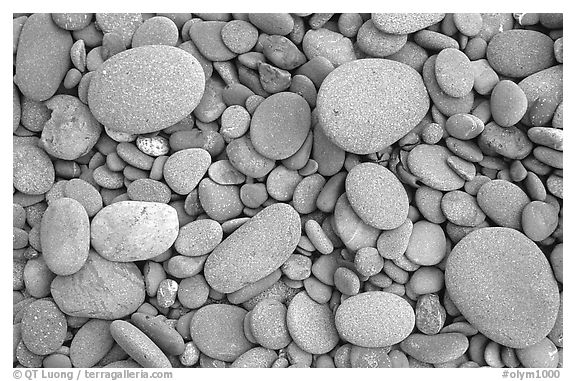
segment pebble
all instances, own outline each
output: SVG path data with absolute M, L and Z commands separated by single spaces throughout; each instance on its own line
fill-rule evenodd
M 96 24 L 103 33 L 115 32 L 121 36 L 125 46 L 130 46 L 133 34 L 143 22 L 143 17 L 141 13 L 96 13 Z
M 19 191 L 28 195 L 41 195 L 47 192 L 51 188 L 55 178 L 55 174 L 54 167 L 49 157 L 44 150 L 34 145 L 24 144 L 18 144 L 13 146 L 13 186 Z
M 67 326 L 65 315 L 59 310 L 57 305 L 53 301 L 46 299 L 41 299 L 33 302 L 26 307 L 22 316 L 21 329 L 22 341 L 29 351 L 37 355 L 47 355 L 53 353 L 61 347 L 66 338 Z
M 178 41 L 178 29 L 175 23 L 169 18 L 162 16 L 156 16 L 144 21 L 144 23 L 139 26 L 134 33 L 132 37 L 132 48 L 148 45 L 162 45 L 175 46 Z
M 306 57 L 291 40 L 283 36 L 275 35 L 271 35 L 264 38 L 262 42 L 263 48 L 263 53 L 266 59 L 279 68 L 286 70 L 292 70 L 307 62 Z
M 437 294 L 430 293 L 419 296 L 417 302 L 415 309 L 415 325 L 419 331 L 427 335 L 434 335 L 438 334 L 444 325 L 446 318 L 446 310 L 442 305 Z
M 481 134 L 485 127 L 483 121 L 474 115 L 461 113 L 459 114 L 454 114 L 447 119 L 444 127 L 450 136 L 462 140 L 469 140 L 474 138 Z
M 459 45 L 458 41 L 451 37 L 445 35 L 441 33 L 426 29 L 424 29 L 419 31 L 414 34 L 414 42 L 415 42 L 422 47 L 429 50 L 438 51 L 449 48 L 453 48 L 458 49 Z
M 552 149 L 547 147 L 539 146 L 534 149 L 533 153 L 535 158 L 541 162 L 554 168 L 563 169 L 563 152 Z
M 516 354 L 521 364 L 527 368 L 555 368 L 558 366 L 559 358 L 558 350 L 552 341 L 548 338 L 544 338 L 540 342 L 525 348 L 516 349 Z
M 371 18 L 376 28 L 386 33 L 395 34 L 406 34 L 413 33 L 426 28 L 441 21 L 445 17 L 445 13 L 372 13 Z
M 244 353 L 237 358 L 230 366 L 230 368 L 271 368 L 274 363 L 278 358 L 278 356 L 275 351 L 265 348 L 261 347 L 257 347 L 249 350 Z
M 204 88 L 204 75 L 201 65 L 193 56 L 176 47 L 152 45 L 131 49 L 115 55 L 98 68 L 91 79 L 88 94 L 88 101 L 91 111 L 97 120 L 110 129 L 128 133 L 144 133 L 158 131 L 170 126 L 184 118 L 188 114 L 200 103 Z M 153 86 L 151 82 L 152 77 L 155 81 Z
M 32 297 L 39 298 L 44 298 L 50 294 L 50 284 L 56 275 L 50 271 L 45 261 L 43 256 L 39 256 L 36 258 L 32 258 L 27 260 L 23 270 L 23 279 L 26 290 Z
M 319 122 L 326 136 L 338 146 L 347 151 L 359 154 L 376 152 L 396 142 L 420 121 L 429 108 L 429 101 L 421 78 L 415 70 L 404 64 L 394 61 L 378 59 L 364 59 L 345 64 L 331 72 L 324 81 L 318 93 L 317 106 Z M 377 93 L 379 97 L 373 97 Z
M 443 191 L 455 190 L 461 188 L 464 184 L 464 180 L 448 166 L 447 160 L 451 155 L 450 151 L 444 147 L 439 145 L 432 145 L 420 144 L 410 151 L 408 158 L 408 166 L 410 170 L 415 176 L 419 177 L 421 182 L 432 188 Z
M 15 83 L 24 96 L 35 101 L 44 101 L 50 98 L 56 93 L 70 66 L 70 52 L 73 42 L 70 32 L 60 28 L 54 23 L 50 14 L 46 13 L 34 13 L 28 17 L 21 31 L 15 59 Z
M 190 148 L 176 152 L 169 156 L 163 167 L 163 173 L 164 179 L 169 187 L 175 192 L 182 195 L 186 195 L 192 191 L 199 183 L 211 164 L 211 156 L 207 151 L 201 148 Z
M 416 295 L 440 292 L 444 287 L 444 275 L 442 271 L 435 267 L 431 266 L 422 266 L 415 271 L 406 285 L 407 291 L 408 289 Z
M 405 339 L 413 329 L 415 322 L 415 317 L 413 309 L 407 302 L 397 295 L 381 291 L 362 292 L 345 300 L 336 311 L 335 322 L 340 337 L 352 344 L 369 348 L 382 347 L 398 343 Z
M 263 32 L 270 35 L 287 35 L 294 29 L 294 21 L 292 17 L 289 13 L 248 13 L 248 19 L 251 24 L 255 26 Z
M 203 307 L 197 310 L 193 316 L 190 325 L 190 331 L 192 339 L 194 343 L 202 353 L 215 359 L 228 362 L 233 362 L 241 355 L 253 347 L 253 344 L 248 341 L 244 334 L 243 322 L 247 311 L 242 308 L 235 306 L 223 304 L 211 304 Z
M 42 218 L 40 234 L 43 256 L 49 269 L 55 274 L 64 276 L 76 273 L 84 264 L 87 258 L 90 247 L 90 224 L 87 213 L 82 205 L 76 200 L 69 198 L 61 198 L 50 203 Z
M 488 95 L 499 82 L 500 81 L 498 75 L 490 65 L 490 63 L 486 59 L 482 58 L 471 62 L 473 73 L 474 71 L 474 90 L 480 94 L 484 95 Z
M 333 176 L 341 170 L 345 162 L 346 152 L 341 148 L 333 143 L 325 134 L 322 129 L 316 125 L 313 131 L 313 140 L 311 136 L 312 157 L 318 164 L 318 172 L 324 176 Z
M 496 34 L 490 41 L 487 48 L 486 56 L 493 69 L 499 74 L 505 76 L 519 78 L 524 78 L 530 75 L 548 68 L 554 65 L 555 61 L 554 56 L 554 43 L 552 39 L 546 35 L 540 32 L 532 30 L 508 30 Z
M 520 121 L 527 110 L 527 105 L 528 105 L 526 96 L 520 87 L 514 82 L 507 80 L 502 80 L 493 88 L 490 100 L 490 104 L 493 120 L 499 125 L 503 127 L 508 127 L 512 126 Z
M 335 68 L 347 62 L 355 61 L 356 57 L 353 46 L 352 41 L 338 33 L 325 28 L 315 29 L 308 30 L 304 36 L 302 43 L 302 48 L 306 57 L 310 60 L 316 57 L 325 57 Z
M 454 13 L 453 18 L 454 23 L 459 32 L 468 37 L 473 37 L 480 33 L 483 25 L 483 19 L 481 14 L 477 13 Z
M 445 194 L 442 199 L 441 204 L 442 211 L 448 220 L 456 225 L 473 227 L 481 223 L 485 220 L 486 216 L 477 203 L 475 197 L 463 191 L 452 191 Z
M 391 34 L 383 32 L 375 27 L 372 20 L 367 20 L 360 28 L 357 33 L 357 45 L 359 49 L 368 55 L 373 57 L 382 58 L 389 56 L 399 51 L 407 42 L 407 34 Z
M 91 223 L 91 243 L 95 250 L 106 259 L 122 262 L 129 262 L 151 258 L 167 250 L 176 240 L 178 233 L 178 220 L 176 210 L 170 206 L 162 203 L 138 201 L 121 201 L 105 207 L 94 217 Z
M 556 209 L 550 204 L 540 201 L 532 201 L 523 208 L 522 213 L 522 230 L 526 236 L 536 242 L 542 241 L 551 235 L 558 225 L 558 215 Z
M 378 274 L 382 270 L 384 263 L 383 259 L 376 248 L 369 247 L 358 250 L 354 258 L 354 262 L 356 269 L 361 276 L 369 277 Z
M 366 348 L 354 345 L 351 349 L 350 354 L 350 363 L 352 368 L 392 368 L 392 362 L 388 354 L 389 348 Z
M 347 175 L 345 184 L 347 197 L 352 207 L 356 213 L 365 223 L 378 229 L 389 230 L 399 227 L 406 219 L 408 215 L 408 197 L 403 186 L 391 172 L 383 166 L 372 163 L 363 163 L 354 167 Z
M 232 139 L 241 137 L 250 129 L 251 116 L 245 108 L 240 105 L 231 105 L 225 109 L 221 116 L 221 123 L 220 132 L 224 138 Z
M 531 201 L 521 188 L 511 182 L 504 180 L 493 180 L 486 183 L 478 190 L 477 197 L 478 204 L 482 210 L 489 218 L 500 226 L 516 229 L 521 229 L 522 212 L 526 205 Z
M 437 56 L 435 66 L 435 71 L 436 79 L 440 88 L 448 95 L 456 98 L 465 96 L 472 90 L 474 83 L 474 73 L 470 61 L 466 55 L 458 49 L 452 48 L 443 49 Z
M 223 235 L 223 231 L 221 226 L 218 222 L 211 219 L 195 220 L 180 228 L 174 246 L 177 252 L 183 255 L 194 257 L 204 255 L 210 253 L 222 241 Z
M 223 41 L 222 36 L 222 30 L 227 23 L 223 21 L 200 21 L 190 25 L 189 35 L 193 43 L 204 57 L 211 61 L 227 61 L 236 57 L 236 54 L 227 47 Z
M 257 343 L 268 349 L 277 350 L 286 347 L 292 340 L 288 330 L 286 321 L 287 309 L 281 302 L 273 299 L 263 299 L 253 308 L 250 314 L 250 330 Z
M 547 259 L 536 245 L 520 232 L 504 227 L 479 229 L 467 235 L 453 248 L 446 265 L 446 286 L 452 300 L 468 321 L 488 338 L 500 344 L 514 348 L 523 348 L 537 343 L 549 333 L 555 322 L 559 306 L 559 296 L 558 287 Z M 523 258 L 520 263 L 517 258 Z
M 53 13 L 51 14 L 53 22 L 61 28 L 69 31 L 80 30 L 88 26 L 93 18 L 93 13 Z
M 52 283 L 51 288 L 52 297 L 60 309 L 69 316 L 96 318 L 110 320 L 123 317 L 135 311 L 144 302 L 144 283 L 142 275 L 134 263 L 125 263 L 111 262 L 101 257 L 96 252 L 91 251 L 85 264 L 79 271 L 70 276 L 57 276 Z M 108 274 L 105 278 L 97 274 Z
M 252 117 L 250 125 L 250 139 L 256 151 L 265 157 L 274 160 L 278 160 L 285 159 L 295 154 L 305 141 L 309 131 L 311 123 L 310 108 L 305 100 L 297 94 L 286 92 L 282 92 L 273 95 L 265 99 L 256 109 Z
M 446 240 L 443 229 L 438 225 L 427 221 L 419 221 L 414 224 L 406 252 L 406 257 L 416 264 L 428 266 L 434 265 L 440 262 L 444 257 L 446 253 Z
M 130 200 L 135 201 L 155 202 L 167 204 L 170 200 L 171 192 L 167 185 L 159 181 L 148 179 L 137 179 L 131 183 L 127 188 L 127 193 Z
M 97 319 L 91 319 L 82 326 L 77 332 L 70 345 L 70 358 L 73 366 L 79 368 L 90 368 L 97 364 L 110 350 L 114 344 L 114 339 L 110 332 L 110 321 Z
M 227 293 L 234 292 L 247 285 L 263 278 L 277 269 L 285 262 L 296 247 L 300 237 L 301 227 L 299 216 L 295 210 L 287 204 L 278 203 L 267 207 L 257 214 L 231 234 L 215 248 L 206 261 L 204 268 L 204 274 L 209 285 L 217 291 Z
M 400 345 L 401 349 L 408 355 L 419 361 L 431 364 L 438 364 L 443 363 L 457 359 L 465 353 L 469 346 L 468 338 L 460 333 L 444 333 L 433 335 L 426 335 L 418 333 L 413 333 L 404 340 Z
M 329 352 L 337 345 L 339 338 L 334 321 L 334 316 L 327 303 L 319 304 L 309 297 L 306 291 L 302 291 L 293 298 L 288 307 L 286 318 L 287 327 L 290 335 L 299 348 L 311 354 L 323 354 Z
M 208 178 L 204 178 L 200 183 L 198 187 L 198 195 L 201 208 L 210 218 L 222 223 L 226 221 L 240 216 L 244 207 L 240 198 L 240 192 L 238 187 L 233 185 L 221 185 Z
M 226 23 L 221 30 L 221 35 L 222 41 L 231 52 L 238 54 L 248 53 L 256 44 L 258 39 L 258 30 L 250 23 L 244 20 L 233 20 Z
M 408 247 L 413 228 L 413 224 L 411 220 L 407 218 L 399 227 L 391 230 L 385 230 L 381 232 L 377 240 L 377 249 L 380 255 L 384 258 L 393 260 L 402 256 Z
M 161 136 L 145 137 L 139 135 L 136 139 L 136 145 L 139 150 L 145 154 L 153 157 L 157 157 L 165 155 L 169 152 L 170 148 L 169 143 L 167 139 Z
M 316 209 L 316 203 L 318 196 L 322 189 L 326 181 L 320 174 L 315 173 L 306 177 L 294 188 L 293 201 L 292 203 L 295 210 L 301 214 L 306 214 L 314 212 Z
M 275 162 L 257 152 L 253 144 L 248 136 L 245 135 L 237 139 L 233 139 L 226 147 L 226 153 L 231 164 L 240 172 L 248 177 L 257 178 L 264 177 L 273 170 Z
M 135 361 L 143 367 L 162 368 L 172 368 L 171 364 L 167 357 L 161 350 L 146 334 L 130 323 L 122 320 L 114 320 L 110 326 L 110 332 L 113 338 L 128 355 Z
M 185 349 L 184 341 L 181 335 L 158 316 L 154 317 L 140 312 L 137 312 L 131 315 L 131 323 L 140 330 L 148 337 L 167 355 L 179 355 L 183 353 Z
M 374 247 L 380 233 L 380 230 L 364 223 L 354 211 L 347 197 L 346 192 L 339 197 L 334 210 L 334 215 L 333 226 L 336 233 L 349 250 L 356 251 L 363 247 Z

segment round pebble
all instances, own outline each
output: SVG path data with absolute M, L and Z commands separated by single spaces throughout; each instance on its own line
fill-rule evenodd
M 452 191 L 445 194 L 442 198 L 441 205 L 442 211 L 448 220 L 456 225 L 473 227 L 476 226 L 484 221 L 486 216 L 479 207 L 474 197 L 467 193 L 462 191 Z
M 419 361 L 431 364 L 438 364 L 443 363 L 457 359 L 465 353 L 469 346 L 468 339 L 463 334 L 457 333 L 442 333 L 434 335 L 426 335 L 418 333 L 414 333 L 400 344 L 401 349 L 408 355 Z
M 407 218 L 398 228 L 390 230 L 385 230 L 381 232 L 377 240 L 377 250 L 382 257 L 388 259 L 396 259 L 402 256 L 408 247 L 413 228 L 413 224 L 411 220 Z
M 98 68 L 91 80 L 88 95 L 90 110 L 98 121 L 113 130 L 130 133 L 147 133 L 161 130 L 181 120 L 199 104 L 204 88 L 204 72 L 196 59 L 182 50 L 171 46 L 152 45 L 127 50 L 115 55 Z
M 455 97 L 463 97 L 471 91 L 474 84 L 474 75 L 470 61 L 466 55 L 458 49 L 451 48 L 441 50 L 436 59 L 435 68 L 436 79 L 441 89 L 450 96 Z
M 540 342 L 528 347 L 517 349 L 516 354 L 521 364 L 528 368 L 555 368 L 558 366 L 559 358 L 558 350 L 549 338 L 543 338 Z
M 338 67 L 327 76 L 318 92 L 317 107 L 319 123 L 327 137 L 338 146 L 347 151 L 359 154 L 376 152 L 390 145 L 398 140 L 414 127 L 429 109 L 429 99 L 420 75 L 413 68 L 398 62 L 380 59 L 365 59 L 351 62 Z
M 199 148 L 189 148 L 172 154 L 165 163 L 163 169 L 163 176 L 168 186 L 175 192 L 182 195 L 186 195 L 192 191 L 198 184 L 208 169 L 211 163 L 211 156 L 206 150 Z
M 167 203 L 170 201 L 171 195 L 170 188 L 162 182 L 150 179 L 137 179 L 131 183 L 127 188 L 128 197 L 133 201 L 143 201 L 150 202 Z
M 408 166 L 411 172 L 425 184 L 432 188 L 442 191 L 449 191 L 461 188 L 464 184 L 464 180 L 449 167 L 447 160 L 451 155 L 450 151 L 443 146 L 437 145 L 431 145 L 421 144 L 412 149 L 408 156 Z
M 55 178 L 55 174 L 54 167 L 49 157 L 44 150 L 36 146 L 27 144 L 21 144 L 13 146 L 13 184 L 16 189 L 23 193 L 31 195 L 40 195 L 47 192 L 51 188 Z
M 273 95 L 265 99 L 256 109 L 252 117 L 250 125 L 250 138 L 253 145 L 257 152 L 267 158 L 275 160 L 285 159 L 297 152 L 304 142 L 308 134 L 311 122 L 310 115 L 310 108 L 305 100 L 301 97 L 293 93 L 283 92 Z
M 244 20 L 231 20 L 222 27 L 221 34 L 222 40 L 228 49 L 237 54 L 241 54 L 249 52 L 256 44 L 258 39 L 258 30 L 250 23 Z
M 143 367 L 162 368 L 172 368 L 171 364 L 166 356 L 148 336 L 129 322 L 122 320 L 114 320 L 110 326 L 110 333 L 114 339 L 129 356 Z
M 558 215 L 556 209 L 550 204 L 540 201 L 532 201 L 523 208 L 522 213 L 522 230 L 526 236 L 536 242 L 542 241 L 551 235 L 558 225 Z
M 414 224 L 406 252 L 406 257 L 416 264 L 428 266 L 434 265 L 440 262 L 444 257 L 446 253 L 446 238 L 443 230 L 440 225 L 425 221 L 419 221 Z
M 372 20 L 367 20 L 360 28 L 357 33 L 357 40 L 358 48 L 368 55 L 374 57 L 383 58 L 391 55 L 399 51 L 404 46 L 407 41 L 407 34 L 391 34 L 383 32 L 375 27 Z
M 414 310 L 405 300 L 398 296 L 390 293 L 379 291 L 363 292 L 345 300 L 336 311 L 335 322 L 340 337 L 352 344 L 369 348 L 382 347 L 398 343 L 405 339 L 413 329 L 415 322 Z
M 486 183 L 478 190 L 477 197 L 478 204 L 484 213 L 492 220 L 500 226 L 516 229 L 521 229 L 522 212 L 525 207 L 531 201 L 521 188 L 511 182 L 504 180 L 493 180 Z
M 276 350 L 286 347 L 290 343 L 292 339 L 289 333 L 286 321 L 287 309 L 281 302 L 273 299 L 264 299 L 257 304 L 252 310 L 250 318 L 250 326 L 251 332 L 256 342 L 266 348 Z
M 417 31 L 439 22 L 445 17 L 445 13 L 373 13 L 371 16 L 375 26 L 380 30 L 386 33 L 397 34 L 406 34 L 413 33 Z
M 223 235 L 223 231 L 221 226 L 218 222 L 211 219 L 204 219 L 194 221 L 180 228 L 178 235 L 174 244 L 174 247 L 179 254 L 193 257 L 200 256 L 210 253 L 222 241 Z
M 339 197 L 334 210 L 334 218 L 333 223 L 335 232 L 348 249 L 355 251 L 363 247 L 374 247 L 380 233 L 380 230 L 364 223 L 354 211 L 348 200 L 346 192 Z
M 286 321 L 289 333 L 296 344 L 303 350 L 312 354 L 322 354 L 330 352 L 340 340 L 334 322 L 334 316 L 327 304 L 320 304 L 311 299 L 308 295 L 306 291 L 302 291 L 293 298 L 288 307 Z
M 91 319 L 82 326 L 77 332 L 70 345 L 70 357 L 72 364 L 76 367 L 88 368 L 92 367 L 98 363 L 114 345 L 114 340 L 110 332 L 110 321 L 97 319 Z
M 351 206 L 359 217 L 367 224 L 379 229 L 388 230 L 394 229 L 400 226 L 405 220 L 408 214 L 408 198 L 405 190 L 402 185 L 392 173 L 384 167 L 373 163 L 364 163 L 356 166 L 349 172 L 346 181 L 346 193 Z
M 248 341 L 244 334 L 243 323 L 246 312 L 244 309 L 236 306 L 221 304 L 211 304 L 203 307 L 196 311 L 192 318 L 190 325 L 190 331 L 192 340 L 202 353 L 215 359 L 228 362 L 234 361 L 241 355 L 253 347 L 253 344 Z
M 162 16 L 156 16 L 146 20 L 146 21 L 137 28 L 132 37 L 132 48 L 148 45 L 162 45 L 175 46 L 178 40 L 178 29 L 175 23 L 169 18 Z
M 513 229 L 497 227 L 479 229 L 467 235 L 453 248 L 446 265 L 446 287 L 453 302 L 471 324 L 487 337 L 500 344 L 514 348 L 523 348 L 537 343 L 545 337 L 554 325 L 559 306 L 559 295 L 558 288 L 548 261 L 538 247 L 524 235 Z
M 496 123 L 503 127 L 509 127 L 519 122 L 525 114 L 528 105 L 526 96 L 520 87 L 515 83 L 509 80 L 502 80 L 493 88 L 490 100 L 490 106 L 493 118 Z
M 54 302 L 46 299 L 41 299 L 33 302 L 25 309 L 22 318 L 21 328 L 22 340 L 28 350 L 37 355 L 46 355 L 54 352 L 61 347 L 65 340 L 67 329 L 67 324 L 65 316 L 58 308 Z

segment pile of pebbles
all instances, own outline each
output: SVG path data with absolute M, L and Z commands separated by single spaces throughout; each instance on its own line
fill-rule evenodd
M 563 14 L 512 13 L 486 14 L 233 13 L 93 14 L 54 13 L 50 14 L 13 14 L 13 364 L 17 367 L 273 367 L 391 367 L 396 368 L 563 367 Z

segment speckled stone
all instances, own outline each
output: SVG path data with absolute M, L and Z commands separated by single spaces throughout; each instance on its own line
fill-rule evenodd
M 15 83 L 25 97 L 38 101 L 43 101 L 48 99 L 56 93 L 70 66 L 70 52 L 73 42 L 70 32 L 60 28 L 54 23 L 49 13 L 36 13 L 29 16 L 22 29 L 19 40 L 15 63 L 16 67 Z
M 272 171 L 274 168 L 275 161 L 266 157 L 265 157 L 257 152 L 248 136 L 245 135 L 237 139 L 234 139 L 227 145 L 226 150 L 227 155 L 230 162 L 238 171 L 247 176 L 255 178 L 263 177 Z
M 382 59 L 363 59 L 347 63 L 337 68 L 327 76 L 318 92 L 317 108 L 319 124 L 328 138 L 344 150 L 359 154 L 376 152 L 394 143 L 412 129 L 425 115 L 429 107 L 429 99 L 420 75 L 409 66 L 399 62 Z
M 144 133 L 158 131 L 174 124 L 190 114 L 199 103 L 204 91 L 205 82 L 203 69 L 195 58 L 181 49 L 169 46 L 142 46 L 116 54 L 97 69 L 90 82 L 88 93 L 88 101 L 90 109 L 98 121 L 113 130 L 130 133 Z
M 464 185 L 465 180 L 452 170 L 446 161 L 452 154 L 445 146 L 435 145 L 420 144 L 410 151 L 408 158 L 408 166 L 413 175 L 419 178 L 421 182 L 430 187 L 442 191 L 447 191 L 459 189 Z
M 67 324 L 65 315 L 61 312 L 53 301 L 45 299 L 41 299 L 33 302 L 26 307 L 22 316 L 21 329 L 22 339 L 28 350 L 37 355 L 46 355 L 54 352 L 60 348 L 65 341 L 67 330 Z
M 524 233 L 528 237 L 534 241 L 538 242 L 543 240 L 552 234 L 558 225 L 558 214 L 556 209 L 551 204 L 540 201 L 532 201 L 522 210 L 522 229 Z
M 385 33 L 398 34 L 409 34 L 425 28 L 439 22 L 445 17 L 445 13 L 372 13 L 371 18 L 377 28 Z
M 146 21 L 136 29 L 132 38 L 132 47 L 134 48 L 146 45 L 164 45 L 175 46 L 178 40 L 179 31 L 175 23 L 167 17 L 161 16 L 156 16 L 146 20 Z
M 280 203 L 269 206 L 257 214 L 231 234 L 212 251 L 205 264 L 204 273 L 207 281 L 212 288 L 220 292 L 228 293 L 233 292 L 268 275 L 278 268 L 285 262 L 296 247 L 301 234 L 301 225 L 299 216 L 292 206 Z
M 526 96 L 528 103 L 528 110 L 532 108 L 535 102 L 540 98 L 544 99 L 553 104 L 561 105 L 563 98 L 563 65 L 557 65 L 552 67 L 535 73 L 525 78 L 521 81 L 518 84 Z M 529 126 L 532 125 L 528 111 L 520 121 L 524 124 Z
M 211 156 L 206 150 L 199 148 L 189 148 L 184 150 L 178 151 L 172 154 L 165 163 L 163 169 L 163 175 L 167 185 L 175 192 L 182 195 L 188 195 L 198 184 L 207 171 L 211 163 Z
M 143 18 L 141 13 L 96 13 L 96 24 L 99 30 L 101 30 L 104 34 L 112 32 L 121 36 L 126 47 L 130 46 L 132 39 L 134 33 L 143 22 Z
M 513 229 L 496 227 L 479 229 L 467 235 L 453 248 L 446 265 L 446 286 L 452 300 L 458 309 L 475 328 L 492 340 L 506 346 L 514 348 L 523 348 L 537 343 L 545 337 L 554 326 L 559 307 L 559 292 L 550 264 L 537 245 L 521 233 Z
M 243 324 L 246 311 L 241 307 L 223 304 L 211 304 L 203 307 L 196 311 L 191 320 L 190 327 L 190 333 L 193 341 L 201 352 L 206 355 L 218 360 L 229 362 L 235 361 L 238 357 L 253 347 L 253 344 L 248 341 L 245 336 Z
M 522 212 L 524 208 L 531 201 L 522 189 L 516 185 L 506 180 L 493 180 L 486 183 L 478 190 L 477 197 L 478 204 L 484 213 L 497 224 L 501 226 L 520 230 L 521 226 Z
M 110 333 L 114 339 L 129 356 L 143 367 L 154 368 L 172 368 L 171 364 L 167 357 L 157 345 L 142 331 L 127 321 L 121 320 L 114 320 L 110 326 Z
M 226 221 L 240 216 L 244 207 L 240 197 L 240 191 L 238 186 L 234 185 L 221 185 L 208 178 L 204 178 L 200 183 L 198 187 L 198 195 L 201 207 L 210 218 L 222 223 Z
M 287 309 L 281 302 L 273 299 L 264 299 L 257 304 L 251 312 L 250 321 L 250 330 L 256 342 L 266 348 L 276 350 L 286 347 L 292 340 L 286 324 L 286 319 Z
M 473 227 L 476 226 L 485 220 L 486 216 L 479 207 L 475 197 L 465 192 L 457 190 L 446 193 L 442 198 L 441 205 L 442 211 L 448 220 L 456 225 Z
M 380 230 L 372 226 L 366 224 L 354 211 L 345 192 L 338 199 L 335 206 L 334 213 L 333 225 L 335 232 L 342 241 L 346 247 L 353 251 L 366 247 L 375 247 L 380 231 Z
M 249 13 L 248 18 L 251 23 L 265 33 L 272 35 L 288 35 L 294 27 L 294 20 L 290 14 L 286 13 Z
M 273 350 L 261 347 L 257 347 L 249 350 L 244 353 L 237 358 L 230 366 L 230 368 L 271 368 L 273 364 L 278 358 L 278 354 Z
M 435 69 L 436 79 L 441 89 L 450 96 L 455 97 L 462 97 L 466 95 L 472 90 L 474 83 L 474 73 L 469 58 L 460 50 L 453 48 L 448 48 L 441 51 L 438 55 L 436 60 Z
M 174 245 L 175 248 L 180 254 L 188 256 L 201 256 L 209 253 L 222 241 L 223 233 L 221 225 L 216 221 L 209 219 L 203 219 L 191 222 L 180 229 Z
M 108 260 L 120 262 L 129 262 L 148 259 L 161 254 L 172 246 L 177 237 L 179 226 L 177 212 L 172 206 L 163 203 L 136 201 L 120 201 L 104 207 L 91 221 L 91 245 L 98 253 Z
M 412 262 L 419 265 L 428 266 L 435 265 L 442 261 L 446 253 L 446 238 L 443 230 L 440 225 L 423 220 L 414 223 L 408 246 L 405 253 L 406 257 Z
M 407 42 L 407 34 L 392 34 L 383 32 L 375 27 L 372 20 L 368 20 L 359 28 L 357 35 L 357 42 L 359 49 L 370 56 L 381 58 L 389 56 L 400 50 Z
M 127 193 L 130 200 L 135 201 L 158 202 L 167 204 L 171 198 L 171 190 L 167 185 L 161 182 L 147 178 L 138 179 L 130 183 L 127 188 Z
M 79 271 L 70 276 L 56 276 L 51 285 L 51 292 L 55 302 L 62 311 L 70 316 L 94 318 L 111 320 L 123 317 L 135 311 L 144 301 L 145 294 L 143 277 L 136 265 L 132 263 L 121 263 L 108 261 L 100 256 L 95 252 L 91 251 L 85 264 Z
M 37 146 L 29 144 L 15 144 L 13 147 L 13 186 L 19 191 L 28 195 L 41 195 L 50 190 L 55 179 L 55 172 L 53 164 L 46 152 Z
M 223 21 L 200 21 L 191 24 L 189 34 L 191 39 L 203 56 L 212 61 L 227 61 L 236 57 L 236 53 L 230 50 L 223 42 L 221 34 L 223 28 L 227 23 Z
M 302 291 L 293 298 L 289 305 L 286 319 L 289 332 L 295 343 L 303 350 L 309 353 L 316 354 L 320 354 L 327 353 L 333 349 L 339 341 L 339 337 L 334 322 L 334 316 L 327 303 L 320 304 L 311 299 L 308 295 L 306 291 Z
M 302 48 L 307 58 L 311 60 L 316 57 L 323 57 L 329 60 L 331 64 L 337 67 L 345 63 L 355 60 L 356 56 L 351 40 L 338 33 L 324 28 L 308 30 L 304 36 L 302 43 Z
M 377 240 L 377 250 L 383 258 L 392 259 L 396 259 L 402 256 L 408 247 L 409 241 L 413 228 L 413 224 L 411 220 L 407 218 L 400 226 L 394 229 L 382 231 Z
M 96 143 L 102 130 L 101 126 L 91 113 L 88 107 L 81 102 L 78 98 L 68 95 L 56 95 L 44 103 L 52 111 L 51 117 L 46 123 L 42 131 L 41 140 L 42 145 L 48 154 L 60 159 L 69 160 L 74 160 L 84 155 L 90 151 Z
M 531 30 L 509 30 L 497 34 L 491 39 L 487 47 L 486 56 L 492 68 L 501 75 L 511 77 L 518 77 L 523 78 L 535 73 L 553 66 L 555 62 L 554 55 L 554 43 L 552 39 L 546 35 L 540 32 Z
M 529 155 L 533 147 L 532 143 L 523 129 L 513 126 L 505 128 L 493 122 L 487 124 L 477 140 L 479 146 L 483 151 L 493 155 L 497 154 L 510 159 L 524 159 Z
M 40 236 L 43 256 L 48 267 L 54 273 L 58 275 L 70 275 L 78 271 L 84 264 L 88 256 L 90 245 L 90 224 L 87 213 L 83 206 L 77 200 L 70 198 L 61 198 L 50 203 L 42 218 Z
M 346 177 L 345 188 L 350 204 L 358 216 L 366 223 L 379 229 L 389 230 L 397 228 L 404 222 L 408 215 L 408 197 L 406 191 L 398 179 L 386 167 L 373 163 L 362 163 L 352 168 Z
M 495 123 L 503 127 L 508 127 L 512 126 L 520 121 L 527 110 L 527 105 L 528 105 L 526 96 L 520 87 L 515 83 L 509 80 L 502 80 L 496 85 L 492 91 L 490 99 L 490 106 L 492 117 Z
M 70 357 L 72 364 L 76 367 L 89 368 L 95 365 L 105 356 L 115 343 L 113 338 L 110 333 L 110 321 L 95 319 L 91 319 L 78 330 L 70 345 Z
M 302 97 L 296 94 L 288 92 L 280 92 L 265 99 L 256 109 L 252 117 L 250 125 L 250 139 L 256 151 L 265 157 L 275 160 L 285 159 L 295 154 L 304 142 L 308 134 L 311 123 L 311 114 L 309 105 Z
M 418 333 L 414 333 L 407 337 L 400 345 L 401 349 L 407 354 L 417 360 L 431 364 L 438 364 L 443 363 L 457 359 L 467 351 L 469 344 L 467 337 L 460 333 L 442 333 L 434 335 L 426 335 Z
M 347 299 L 336 309 L 335 321 L 336 327 L 341 338 L 355 345 L 373 348 L 386 346 L 398 343 L 405 339 L 414 328 L 415 318 L 414 310 L 403 298 L 391 293 L 380 291 L 368 291 Z

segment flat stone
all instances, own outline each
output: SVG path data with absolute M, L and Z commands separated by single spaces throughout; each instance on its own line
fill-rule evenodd
M 431 364 L 438 364 L 456 360 L 466 352 L 469 346 L 468 340 L 466 336 L 460 333 L 442 333 L 434 335 L 427 335 L 418 333 L 414 333 L 407 337 L 400 345 L 401 349 L 407 354 L 417 360 Z
M 522 212 L 525 206 L 529 204 L 530 200 L 523 190 L 515 184 L 505 180 L 493 180 L 486 183 L 478 190 L 477 197 L 478 204 L 484 213 L 497 224 L 501 226 L 520 230 L 521 226 Z
M 445 13 L 373 13 L 371 17 L 374 24 L 378 29 L 386 33 L 397 34 L 406 34 L 413 33 L 417 31 L 439 22 L 445 17 Z
M 464 185 L 465 180 L 452 170 L 446 161 L 452 154 L 448 149 L 443 146 L 437 145 L 432 145 L 420 144 L 410 151 L 408 158 L 408 166 L 413 175 L 419 178 L 421 182 L 430 187 L 442 191 L 447 191 L 459 189 Z

